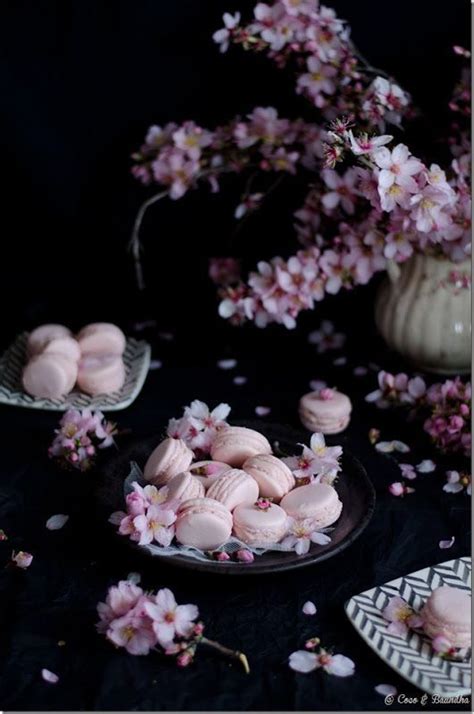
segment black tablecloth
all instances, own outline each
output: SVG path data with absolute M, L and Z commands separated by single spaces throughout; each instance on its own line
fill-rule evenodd
M 153 329 L 146 334 L 163 366 L 149 374 L 142 393 L 131 407 L 112 416 L 132 435 L 122 437 L 119 444 L 162 431 L 170 416 L 179 416 L 183 406 L 196 397 L 214 405 L 223 400 L 232 405 L 231 419 L 254 419 L 257 404 L 272 407 L 265 420 L 297 426 L 297 399 L 308 390 L 310 379 L 322 378 L 350 394 L 354 403 L 353 420 L 344 435 L 329 440 L 351 450 L 365 466 L 378 494 L 375 514 L 366 531 L 345 552 L 321 564 L 294 572 L 254 578 L 217 577 L 176 569 L 161 562 L 139 560 L 111 536 L 108 525 L 97 521 L 93 494 L 101 471 L 86 475 L 60 471 L 47 459 L 47 448 L 59 415 L 4 406 L 0 407 L 0 524 L 10 539 L 0 543 L 0 706 L 4 709 L 257 710 L 383 710 L 383 698 L 373 690 L 377 684 L 390 683 L 407 696 L 420 697 L 420 693 L 384 664 L 359 637 L 344 614 L 343 604 L 351 595 L 423 567 L 470 553 L 470 499 L 466 494 L 450 495 L 442 491 L 446 468 L 460 465 L 455 459 L 436 457 L 426 437 L 402 413 L 382 412 L 364 402 L 363 396 L 375 387 L 375 369 L 362 378 L 354 375 L 353 368 L 374 361 L 389 367 L 393 363 L 376 339 L 353 334 L 342 352 L 317 355 L 302 333 L 230 329 L 206 338 L 195 325 L 192 334 L 178 331 L 174 340 L 161 339 Z M 179 602 L 197 603 L 209 637 L 247 654 L 252 671 L 248 676 L 228 661 L 202 648 L 193 665 L 184 670 L 155 654 L 137 658 L 114 648 L 95 632 L 96 604 L 105 598 L 107 588 L 133 571 L 139 571 L 145 589 L 172 588 Z M 420 475 L 413 483 L 416 492 L 402 499 L 389 495 L 387 486 L 401 476 L 395 459 L 377 453 L 367 437 L 370 427 L 380 427 L 383 439 L 401 438 L 414 448 L 405 460 L 415 463 L 432 456 L 440 465 L 435 473 Z M 326 646 L 353 659 L 357 667 L 353 677 L 342 679 L 320 672 L 304 675 L 290 671 L 287 656 L 315 634 Z M 12 549 L 30 551 L 35 557 L 29 570 L 6 568 Z M 55 513 L 67 513 L 71 518 L 61 531 L 47 531 L 45 521 Z M 223 357 L 235 357 L 239 363 L 233 371 L 221 371 L 215 363 Z M 314 618 L 301 614 L 304 601 L 313 600 L 319 610 Z M 45 683 L 40 676 L 45 667 L 61 677 L 56 685 Z M 440 550 L 439 541 L 456 536 L 451 550 Z M 238 387 L 232 381 L 236 374 L 247 376 L 247 383 Z M 347 365 L 333 365 L 334 357 L 346 355 Z

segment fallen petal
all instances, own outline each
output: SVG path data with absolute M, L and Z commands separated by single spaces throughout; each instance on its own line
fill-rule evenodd
M 149 366 L 149 371 L 153 371 L 161 368 L 163 364 L 161 360 L 156 360 L 158 359 L 154 360 L 151 360 Z
M 64 514 L 57 514 L 52 516 L 47 520 L 46 524 L 46 528 L 50 530 L 58 530 L 62 528 L 66 524 L 69 519 L 69 516 Z
M 426 459 L 417 464 L 416 468 L 419 473 L 429 473 L 435 470 L 436 469 L 436 465 L 432 460 Z
M 313 391 L 319 391 L 327 386 L 327 382 L 320 380 L 311 380 L 309 384 L 310 389 Z
M 233 383 L 238 386 L 244 385 L 247 381 L 247 377 L 243 376 L 237 376 L 233 378 Z
M 59 679 L 58 675 L 54 673 L 47 669 L 42 669 L 41 674 L 43 680 L 47 682 L 52 684 L 56 684 L 59 680 Z
M 381 441 L 375 444 L 375 448 L 378 452 L 383 453 L 391 453 L 395 450 L 394 443 L 393 441 Z
M 393 685 L 385 684 L 379 684 L 374 688 L 376 692 L 382 696 L 394 696 L 397 694 L 397 690 Z
M 315 615 L 317 611 L 317 609 L 315 605 L 312 601 L 309 601 L 305 602 L 302 608 L 302 612 L 306 615 L 311 616 L 311 615 Z
M 261 406 L 257 406 L 255 409 L 255 413 L 259 416 L 264 416 L 268 415 L 271 411 L 271 407 Z
M 289 658 L 289 667 L 295 671 L 302 673 L 308 673 L 319 667 L 319 665 L 317 656 L 311 652 L 301 650 L 292 653 Z
M 448 549 L 452 547 L 455 541 L 455 537 L 454 536 L 449 540 L 443 540 L 439 541 L 439 548 L 442 549 Z
M 217 361 L 217 365 L 218 367 L 223 370 L 230 370 L 236 367 L 237 363 L 237 359 L 225 359 Z

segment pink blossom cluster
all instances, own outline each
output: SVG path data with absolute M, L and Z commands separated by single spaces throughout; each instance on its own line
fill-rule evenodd
M 56 460 L 62 467 L 77 469 L 81 471 L 87 471 L 93 466 L 98 450 L 104 449 L 114 444 L 114 436 L 117 432 L 116 424 L 106 420 L 102 412 L 88 409 L 80 410 L 71 409 L 64 413 L 60 421 L 59 428 L 54 431 L 56 435 L 48 451 L 49 457 Z
M 183 440 L 190 449 L 197 455 L 205 455 L 210 453 L 212 443 L 218 431 L 227 426 L 227 418 L 231 410 L 230 406 L 224 403 L 220 404 L 211 411 L 205 403 L 199 400 L 194 400 L 189 406 L 185 407 L 183 416 L 178 419 L 170 419 L 167 429 L 167 436 Z
M 153 126 L 148 130 L 144 143 L 133 156 L 135 163 L 132 169 L 133 175 L 145 184 L 155 183 L 161 185 L 172 199 L 178 199 L 204 179 L 209 182 L 213 191 L 219 191 L 219 178 L 226 173 L 241 173 L 248 169 L 264 172 L 287 173 L 294 174 L 299 166 L 312 168 L 322 153 L 321 130 L 299 119 L 291 120 L 279 117 L 276 109 L 272 107 L 257 107 L 245 118 L 237 117 L 229 124 L 210 130 L 199 126 L 192 121 L 187 121 L 180 125 L 169 123 L 165 127 Z M 238 218 L 261 202 L 264 194 L 247 192 L 237 210 Z
M 223 51 L 227 50 L 230 44 L 242 45 L 244 49 L 264 53 L 281 68 L 288 67 L 296 74 L 296 91 L 304 96 L 319 110 L 326 121 L 339 114 L 353 115 L 371 124 L 376 123 L 383 127 L 386 122 L 399 123 L 409 104 L 409 96 L 392 80 L 377 75 L 373 80 L 374 71 L 358 54 L 350 39 L 350 29 L 346 22 L 338 18 L 334 10 L 320 4 L 318 0 L 277 0 L 271 3 L 258 2 L 254 9 L 254 18 L 247 24 L 242 24 L 240 13 L 224 15 L 224 27 L 216 32 L 213 37 Z
M 202 637 L 204 627 L 202 623 L 196 622 L 198 615 L 198 608 L 193 604 L 178 605 L 172 592 L 167 588 L 159 590 L 156 594 L 145 592 L 134 580 L 130 579 L 121 581 L 109 589 L 105 602 L 100 602 L 97 607 L 99 618 L 97 629 L 116 647 L 123 648 L 132 655 L 146 655 L 155 649 L 167 655 L 176 657 L 177 666 L 187 666 L 192 662 L 197 644 Z
M 155 486 L 149 485 L 142 487 L 136 481 L 132 485 L 132 491 L 125 497 L 127 512 L 116 512 L 111 516 L 110 521 L 119 526 L 118 531 L 120 535 L 125 535 L 140 545 L 147 545 L 154 542 L 164 547 L 169 546 L 174 538 L 177 502 L 167 501 L 168 493 L 168 488 L 164 486 L 158 490 Z
M 319 637 L 312 637 L 305 642 L 305 649 L 294 652 L 289 656 L 289 667 L 293 670 L 297 672 L 306 674 L 320 669 L 329 674 L 341 677 L 353 676 L 355 669 L 355 663 L 349 658 L 340 654 L 335 654 L 323 648 Z
M 385 620 L 389 622 L 388 629 L 388 633 L 398 636 L 403 637 L 407 635 L 410 629 L 417 629 L 423 627 L 423 620 L 408 604 L 404 599 L 398 596 L 395 596 L 389 599 L 388 603 L 382 611 L 382 615 Z
M 339 461 L 343 451 L 341 446 L 330 447 L 326 445 L 323 433 L 314 433 L 311 438 L 309 447 L 302 445 L 302 451 L 301 455 L 297 456 L 286 457 L 281 460 L 289 467 L 298 483 L 301 485 L 314 482 L 315 483 L 322 482 L 331 485 L 333 484 L 341 467 Z
M 469 456 L 471 448 L 471 428 L 470 424 L 472 391 L 470 382 L 464 382 L 458 377 L 428 386 L 421 377 L 409 378 L 404 372 L 394 375 L 381 370 L 378 375 L 378 389 L 366 395 L 366 401 L 375 403 L 380 409 L 392 406 L 411 406 L 418 415 L 424 417 L 424 429 L 431 437 L 436 447 L 445 452 L 459 452 Z

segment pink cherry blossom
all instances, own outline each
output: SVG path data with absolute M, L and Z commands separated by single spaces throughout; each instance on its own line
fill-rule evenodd
M 308 337 L 309 343 L 317 346 L 318 353 L 323 353 L 329 350 L 333 350 L 340 349 L 345 344 L 346 336 L 342 333 L 337 333 L 334 324 L 328 320 L 323 320 L 319 329 L 311 333 Z
M 124 580 L 109 589 L 105 603 L 100 602 L 97 607 L 100 620 L 97 626 L 98 632 L 105 632 L 113 619 L 120 618 L 125 615 L 134 608 L 144 595 L 143 590 L 132 580 Z
M 135 606 L 122 616 L 114 619 L 110 622 L 106 631 L 106 636 L 115 646 L 125 648 L 130 654 L 140 656 L 147 655 L 156 644 L 157 638 L 153 629 L 151 620 L 146 615 L 146 608 L 149 603 L 148 598 L 142 596 Z
M 158 591 L 153 601 L 148 601 L 145 605 L 145 611 L 152 621 L 152 626 L 158 641 L 164 648 L 173 641 L 176 636 L 185 637 L 189 637 L 194 627 L 194 622 L 198 616 L 198 609 L 194 604 L 177 605 L 174 595 L 169 589 L 165 588 Z
M 293 519 L 289 519 L 289 524 L 288 533 L 281 543 L 284 549 L 293 550 L 299 555 L 303 555 L 307 553 L 312 543 L 319 545 L 327 545 L 332 540 L 329 536 L 315 529 L 314 522 L 310 519 L 297 520 Z
M 165 546 L 169 546 L 174 536 L 174 527 L 173 525 L 176 520 L 176 515 L 174 511 L 159 505 L 153 505 L 148 508 L 146 514 L 136 516 L 133 520 L 133 525 L 136 531 L 140 534 L 139 545 L 146 545 L 155 541 L 160 545 Z
M 431 643 L 433 649 L 437 654 L 442 655 L 450 654 L 455 649 L 449 639 L 443 635 L 440 634 L 433 637 Z
M 326 185 L 330 190 L 329 192 L 324 194 L 322 198 L 322 203 L 325 209 L 332 212 L 339 204 L 347 214 L 353 215 L 355 211 L 356 194 L 355 193 L 355 186 L 357 178 L 357 173 L 355 169 L 348 169 L 343 175 L 339 175 L 336 171 L 329 169 L 323 169 L 322 173 L 322 177 Z
M 422 627 L 423 621 L 401 597 L 396 596 L 391 598 L 382 612 L 383 618 L 389 622 L 388 631 L 391 634 L 402 637 L 406 636 L 410 628 L 417 628 Z
M 457 471 L 452 470 L 446 472 L 447 480 L 446 484 L 443 486 L 443 490 L 448 493 L 457 493 L 462 492 L 465 488 L 467 494 L 471 496 L 471 476 L 465 473 L 461 473 Z
M 331 654 L 321 649 L 319 653 L 309 652 L 305 650 L 296 651 L 291 654 L 289 660 L 289 665 L 292 670 L 302 673 L 308 673 L 320 668 L 324 669 L 327 673 L 341 677 L 353 676 L 355 667 L 354 662 L 345 656 L 338 654 Z
M 33 560 L 33 555 L 27 552 L 23 551 L 18 551 L 16 554 L 13 550 L 11 558 L 12 563 L 22 570 L 26 570 L 31 564 Z
M 234 29 L 239 25 L 241 17 L 239 11 L 233 15 L 229 13 L 225 13 L 223 17 L 224 23 L 224 27 L 213 34 L 213 39 L 220 47 L 220 51 L 223 53 L 227 51 Z
M 353 131 L 349 131 L 349 139 L 353 153 L 357 156 L 358 155 L 370 154 L 380 147 L 385 145 L 393 139 L 392 135 L 376 136 L 369 137 L 366 133 L 361 134 L 357 137 L 354 137 Z

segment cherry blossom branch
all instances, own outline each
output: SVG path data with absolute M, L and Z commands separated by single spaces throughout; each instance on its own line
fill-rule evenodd
M 232 650 L 226 647 L 215 641 L 209 639 L 203 636 L 200 640 L 200 644 L 204 644 L 219 651 L 222 654 L 230 658 L 238 661 L 242 666 L 246 674 L 250 674 L 250 669 L 249 665 L 248 660 L 245 654 L 241 652 L 236 650 Z
M 129 244 L 129 250 L 131 251 L 134 261 L 136 279 L 138 288 L 140 291 L 144 290 L 145 286 L 143 275 L 143 270 L 140 258 L 142 247 L 140 241 L 140 230 L 145 215 L 148 208 L 167 196 L 169 195 L 169 190 L 165 190 L 151 197 L 142 203 L 138 211 L 135 219 Z

